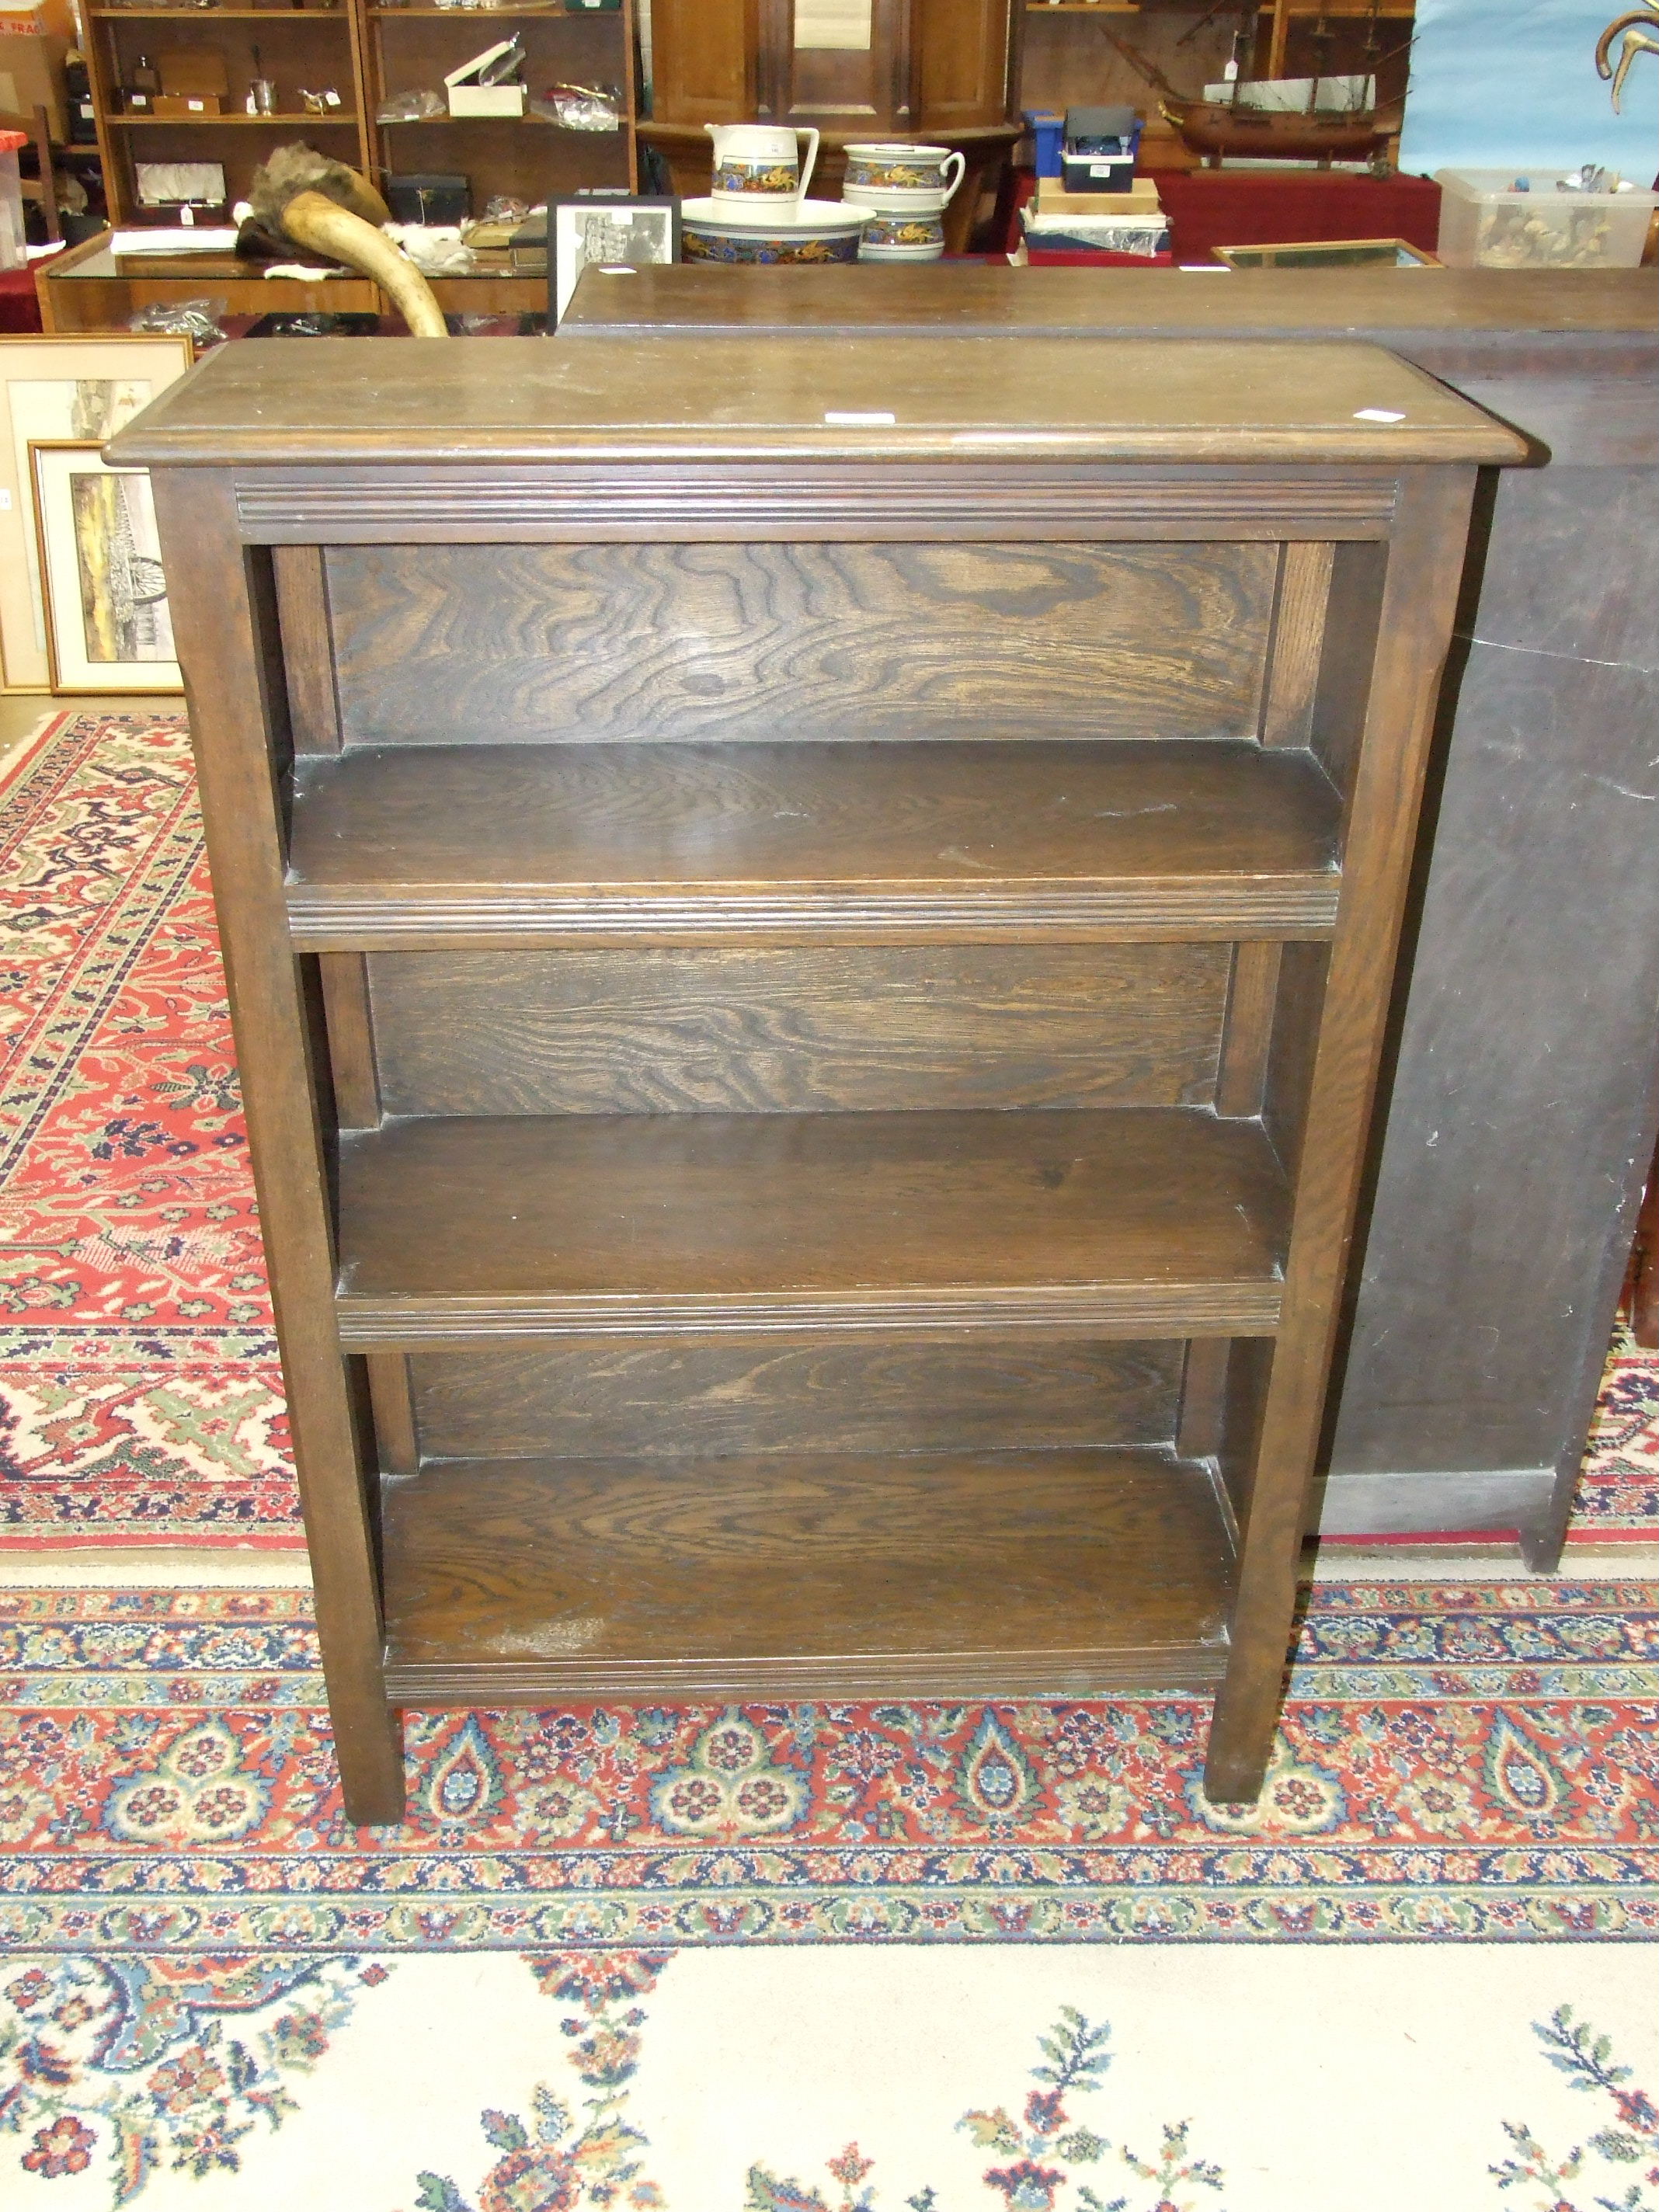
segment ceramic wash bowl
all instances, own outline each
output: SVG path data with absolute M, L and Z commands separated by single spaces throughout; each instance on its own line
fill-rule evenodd
M 789 201 L 768 208 L 755 206 L 740 209 L 702 197 L 682 204 L 683 258 L 685 261 L 816 264 L 855 262 L 861 234 L 872 211 L 837 203 L 810 200 Z

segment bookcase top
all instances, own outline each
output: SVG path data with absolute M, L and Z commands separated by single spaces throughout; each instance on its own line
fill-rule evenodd
M 1516 432 L 1380 347 L 1354 343 L 987 337 L 944 343 L 921 334 L 878 339 L 651 337 L 604 349 L 539 337 L 440 342 L 394 338 L 240 341 L 222 346 L 149 406 L 105 450 L 116 465 L 441 464 L 791 458 L 954 461 L 1040 459 L 1189 465 L 1516 463 L 1528 450 Z

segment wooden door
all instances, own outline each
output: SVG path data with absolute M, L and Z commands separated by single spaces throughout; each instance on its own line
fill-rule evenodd
M 759 113 L 755 67 L 760 46 L 760 9 L 757 0 L 658 0 L 651 13 L 653 119 L 670 122 L 726 123 L 755 119 Z

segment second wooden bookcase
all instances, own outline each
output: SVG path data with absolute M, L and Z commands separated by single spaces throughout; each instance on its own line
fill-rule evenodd
M 1478 464 L 1519 458 L 1513 434 L 1391 356 L 1358 345 L 641 340 L 592 377 L 587 349 L 556 343 L 239 344 L 216 353 L 120 436 L 113 458 L 152 467 L 201 779 L 349 1811 L 362 1821 L 399 1817 L 397 1708 L 456 1703 L 1093 1694 L 1157 1685 L 1218 1689 L 1206 1784 L 1220 1800 L 1253 1797 L 1267 1758 L 1425 758 Z

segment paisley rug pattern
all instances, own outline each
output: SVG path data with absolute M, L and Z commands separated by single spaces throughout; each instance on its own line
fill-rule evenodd
M 1110 1941 L 1160 1943 L 1620 1941 L 1659 1936 L 1659 1589 L 1650 1584 L 1316 1584 L 1303 1625 L 1279 1744 L 1259 1808 L 1213 1808 L 1200 1788 L 1206 1701 L 1171 1693 L 1106 1701 L 573 1709 L 409 1715 L 410 1816 L 402 1828 L 354 1831 L 343 1822 L 307 1599 L 296 1591 L 0 1591 L 0 1940 L 9 1949 L 273 1954 L 663 1945 Z

